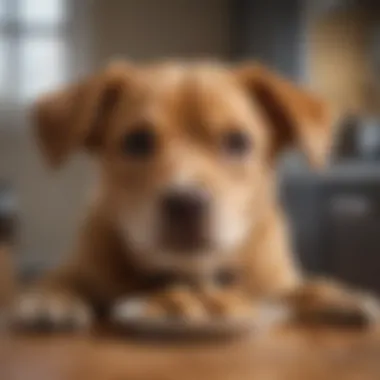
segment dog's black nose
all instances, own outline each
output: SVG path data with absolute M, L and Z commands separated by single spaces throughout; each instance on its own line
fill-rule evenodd
M 190 253 L 197 252 L 207 247 L 209 243 L 208 228 L 208 216 L 210 203 L 210 199 L 208 193 L 200 189 L 183 189 L 179 190 L 172 190 L 165 194 L 162 200 L 162 216 L 163 222 L 161 226 L 163 243 L 166 247 L 179 253 Z
M 170 224 L 191 225 L 200 223 L 204 217 L 207 210 L 209 201 L 207 193 L 201 190 L 172 190 L 165 195 L 162 201 L 162 208 L 164 217 Z

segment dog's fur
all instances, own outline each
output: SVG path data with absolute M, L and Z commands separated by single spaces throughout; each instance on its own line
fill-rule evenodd
M 298 146 L 315 166 L 322 165 L 329 153 L 335 125 L 334 115 L 323 102 L 258 64 L 230 67 L 212 63 L 162 63 L 144 66 L 116 62 L 97 74 L 60 92 L 48 95 L 39 101 L 34 110 L 34 119 L 41 149 L 52 165 L 59 166 L 75 151 L 86 149 L 98 160 L 100 181 L 96 196 L 85 222 L 74 254 L 67 263 L 42 281 L 37 287 L 41 293 L 28 294 L 18 305 L 18 315 L 25 322 L 37 321 L 44 312 L 58 325 L 68 318 L 86 321 L 89 304 L 109 309 L 120 299 L 146 295 L 162 294 L 163 290 L 186 281 L 197 283 L 196 289 L 169 292 L 165 297 L 152 298 L 165 309 L 191 315 L 199 305 L 207 311 L 214 311 L 216 299 L 229 311 L 236 309 L 235 298 L 228 295 L 231 289 L 251 298 L 285 294 L 297 311 L 314 313 L 334 304 L 349 312 L 364 311 L 362 297 L 352 297 L 349 293 L 327 284 L 306 286 L 290 248 L 286 226 L 276 198 L 276 161 L 280 153 L 288 147 Z M 198 252 L 185 253 L 171 249 L 160 241 L 163 225 L 159 209 L 160 199 L 167 190 L 195 188 L 206 190 L 210 197 L 210 209 L 205 227 L 211 244 Z M 145 158 L 129 157 L 121 148 L 126 135 L 142 125 L 154 131 L 156 144 L 154 154 Z M 250 149 L 242 155 L 232 155 L 223 148 L 223 138 L 230 130 L 239 130 L 250 142 Z M 233 272 L 237 279 L 233 286 L 228 286 L 216 297 L 201 297 L 222 271 Z

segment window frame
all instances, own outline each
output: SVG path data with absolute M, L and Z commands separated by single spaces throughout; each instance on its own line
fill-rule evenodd
M 5 89 L 4 93 L 9 92 L 5 96 L 0 93 L 0 131 L 4 125 L 10 127 L 10 120 L 18 120 L 20 111 L 27 109 L 30 103 L 30 99 L 26 99 L 20 94 L 21 88 L 20 82 L 21 78 L 21 50 L 20 50 L 22 39 L 28 36 L 56 36 L 62 39 L 64 46 L 65 64 L 63 82 L 68 82 L 77 76 L 82 74 L 88 71 L 89 64 L 91 57 L 90 30 L 90 17 L 93 0 L 64 0 L 65 4 L 65 20 L 61 25 L 57 24 L 48 25 L 34 24 L 26 25 L 21 21 L 9 19 L 4 21 L 0 20 L 0 36 L 8 46 L 9 51 L 7 53 L 5 67 Z M 17 14 L 20 0 L 3 0 L 7 6 L 11 5 L 12 8 L 8 8 L 10 14 Z

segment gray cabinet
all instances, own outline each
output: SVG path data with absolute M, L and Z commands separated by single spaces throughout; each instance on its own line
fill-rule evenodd
M 294 247 L 306 271 L 318 274 L 331 275 L 348 283 L 366 289 L 373 290 L 380 293 L 380 169 L 351 166 L 333 168 L 330 172 L 319 176 L 312 174 L 303 174 L 291 175 L 286 178 L 282 189 L 282 193 L 292 228 Z

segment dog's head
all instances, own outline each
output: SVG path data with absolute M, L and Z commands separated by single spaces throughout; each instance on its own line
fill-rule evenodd
M 298 144 L 314 164 L 322 164 L 329 150 L 332 131 L 332 120 L 326 105 L 316 98 L 259 65 L 231 68 L 210 64 L 178 64 L 168 63 L 143 67 L 124 64 L 114 64 L 90 78 L 58 93 L 48 95 L 39 101 L 35 108 L 35 116 L 41 148 L 52 164 L 59 165 L 75 150 L 87 149 L 98 158 L 101 170 L 101 197 L 115 226 L 119 229 L 138 258 L 146 264 L 183 269 L 209 261 L 214 262 L 232 255 L 244 242 L 272 199 L 272 189 L 274 165 L 277 156 L 286 147 Z

